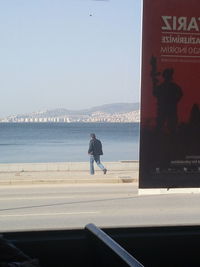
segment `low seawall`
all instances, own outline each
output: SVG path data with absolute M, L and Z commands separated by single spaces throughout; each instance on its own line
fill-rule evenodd
M 42 172 L 57 171 L 55 172 L 62 171 L 67 172 L 67 171 L 71 172 L 88 171 L 89 167 L 89 162 L 62 162 L 54 163 L 56 162 L 52 163 L 20 163 L 4 164 L 0 164 L 0 172 Z M 103 163 L 108 170 L 113 171 L 131 171 L 135 172 L 138 171 L 139 166 L 139 162 L 137 161 L 119 161 L 117 162 L 103 162 Z M 95 163 L 95 169 L 97 170 L 98 168 Z

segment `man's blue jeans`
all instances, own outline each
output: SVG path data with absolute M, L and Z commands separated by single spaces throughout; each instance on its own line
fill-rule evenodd
M 99 168 L 103 170 L 105 169 L 101 162 L 100 161 L 100 155 L 90 155 L 90 174 L 93 175 L 94 173 L 94 161 L 95 161 Z

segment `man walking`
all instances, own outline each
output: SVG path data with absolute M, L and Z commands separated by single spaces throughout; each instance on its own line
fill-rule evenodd
M 91 139 L 89 145 L 88 153 L 90 156 L 90 174 L 93 175 L 94 175 L 94 160 L 98 166 L 103 172 L 105 175 L 107 171 L 107 170 L 102 164 L 100 161 L 100 155 L 103 155 L 102 146 L 101 141 L 97 139 L 94 133 L 91 133 L 90 135 Z

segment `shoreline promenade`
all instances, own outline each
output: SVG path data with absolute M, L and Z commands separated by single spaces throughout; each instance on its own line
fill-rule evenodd
M 103 162 L 108 170 L 106 176 L 101 172 L 95 164 L 95 175 L 91 176 L 89 173 L 89 162 L 65 162 L 43 163 L 18 163 L 0 164 L 0 185 L 7 185 L 46 184 L 54 184 L 63 183 L 70 184 L 93 183 L 129 183 L 138 182 L 138 176 L 139 162 L 130 160 L 130 161 L 107 162 Z

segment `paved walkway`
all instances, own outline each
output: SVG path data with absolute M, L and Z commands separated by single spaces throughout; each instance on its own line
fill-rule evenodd
M 88 172 L 84 171 L 33 171 L 35 172 L 27 171 L 20 171 L 16 172 L 0 172 L 0 185 L 28 184 L 49 183 L 66 183 L 70 184 L 81 183 L 132 183 L 138 181 L 138 172 L 130 171 L 108 171 L 106 175 L 102 174 L 102 172 L 98 171 L 93 175 L 89 175 Z
M 0 164 L 0 185 L 25 184 L 52 183 L 67 183 L 71 184 L 80 183 L 132 183 L 138 181 L 138 169 L 139 165 L 138 161 L 122 161 L 118 162 L 105 162 L 105 166 L 109 170 L 105 176 L 100 169 L 95 165 L 95 175 L 89 175 L 89 162 L 69 162 L 47 163 L 30 163 Z

